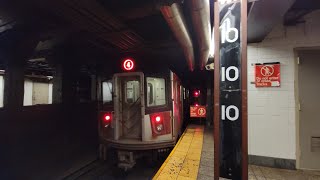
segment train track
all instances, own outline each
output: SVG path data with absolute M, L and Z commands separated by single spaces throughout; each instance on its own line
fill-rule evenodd
M 92 173 L 93 172 L 98 170 L 109 164 L 97 159 L 90 163 L 75 171 L 68 175 L 64 177 L 63 176 L 63 180 L 77 180 L 82 178 L 87 175 Z
M 66 176 L 61 179 L 66 180 L 147 180 L 152 179 L 153 176 L 161 165 L 164 160 L 163 158 L 163 160 L 156 163 L 151 164 L 146 162 L 145 160 L 141 160 L 137 162 L 136 166 L 132 169 L 128 171 L 122 171 L 124 170 L 118 168 L 116 164 L 117 163 L 112 162 L 97 160 L 94 161 L 88 164 Z

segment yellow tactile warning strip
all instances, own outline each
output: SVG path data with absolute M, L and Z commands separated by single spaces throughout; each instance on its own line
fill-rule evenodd
M 174 148 L 153 178 L 153 180 L 163 180 L 161 179 L 167 180 L 176 179 L 178 180 L 197 179 L 202 149 L 203 139 L 203 135 L 204 127 L 200 125 L 189 125 L 179 140 Z

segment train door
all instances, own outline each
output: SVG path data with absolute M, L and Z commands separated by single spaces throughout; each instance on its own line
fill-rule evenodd
M 144 117 L 144 113 L 143 106 L 144 108 L 143 85 L 143 73 L 126 73 L 122 74 L 115 75 L 115 80 L 117 83 L 117 87 L 115 90 L 115 108 L 117 128 L 117 136 L 116 134 L 117 139 L 123 139 L 142 140 L 142 118 Z
M 173 136 L 176 137 L 179 135 L 181 135 L 182 119 L 181 114 L 181 104 L 182 106 L 181 99 L 181 85 L 180 81 L 178 77 L 175 73 L 172 73 L 172 90 L 173 108 L 173 116 L 174 120 L 173 131 Z
M 318 114 L 320 110 L 319 102 L 320 98 L 320 86 L 319 81 L 320 73 L 319 69 L 320 65 L 320 50 L 304 50 L 298 52 L 299 56 L 300 62 L 298 66 L 298 77 L 299 105 L 299 127 L 300 155 L 299 159 L 300 161 L 299 165 L 301 169 L 320 169 L 320 122 Z

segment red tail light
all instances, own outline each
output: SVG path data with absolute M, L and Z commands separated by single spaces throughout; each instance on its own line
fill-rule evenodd
M 154 129 L 156 134 L 161 134 L 164 129 L 163 118 L 161 115 L 153 115 L 151 116 L 152 124 L 152 125 Z
M 101 125 L 106 128 L 110 126 L 113 119 L 113 117 L 112 112 L 102 112 L 104 111 L 100 112 L 100 117 Z
M 158 113 L 150 114 L 150 118 L 151 124 L 152 134 L 153 136 L 157 136 L 171 133 L 171 115 L 169 111 L 165 111 L 167 112 L 162 112 Z
M 158 123 L 162 122 L 161 121 L 161 117 L 160 116 L 156 116 L 155 121 Z
M 111 115 L 107 114 L 105 114 L 104 117 L 104 121 L 108 121 L 107 122 L 111 120 Z
M 152 136 L 157 136 L 161 135 L 168 134 L 171 132 L 171 117 L 170 112 L 162 112 L 158 113 L 150 114 L 151 127 L 152 131 Z

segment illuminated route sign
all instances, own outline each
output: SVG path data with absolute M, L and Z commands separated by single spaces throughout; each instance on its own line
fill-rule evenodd
M 131 71 L 129 70 L 133 70 L 134 66 L 134 61 L 130 59 L 125 59 L 127 60 L 124 60 L 122 65 L 123 65 L 124 70 Z
M 246 82 L 246 58 L 243 58 L 242 53 L 246 52 L 246 45 L 243 44 L 245 38 L 242 31 L 244 26 L 246 29 L 246 21 L 242 24 L 242 15 L 247 16 L 245 8 L 242 3 L 247 3 L 247 0 L 220 0 L 214 6 L 218 5 L 219 9 L 215 9 L 215 17 L 215 21 L 220 20 L 214 25 L 220 27 L 214 32 L 219 34 L 219 42 L 215 42 L 219 45 L 216 52 L 217 59 L 215 59 L 215 66 L 219 69 L 214 73 L 219 79 L 215 79 L 218 83 L 215 82 L 215 91 L 218 91 L 215 98 L 215 112 L 219 112 L 217 116 L 215 116 L 215 129 L 219 129 L 215 133 L 215 138 L 217 139 L 215 147 L 215 155 L 219 155 L 218 164 L 215 164 L 215 179 L 217 179 L 216 173 L 221 177 L 238 180 L 243 179 L 247 179 L 247 175 L 245 175 L 247 166 L 247 154 L 245 136 L 243 136 L 246 132 L 246 128 L 243 132 L 243 123 L 247 121 L 246 114 L 246 84 L 242 81 Z M 242 11 L 246 13 L 241 13 Z

